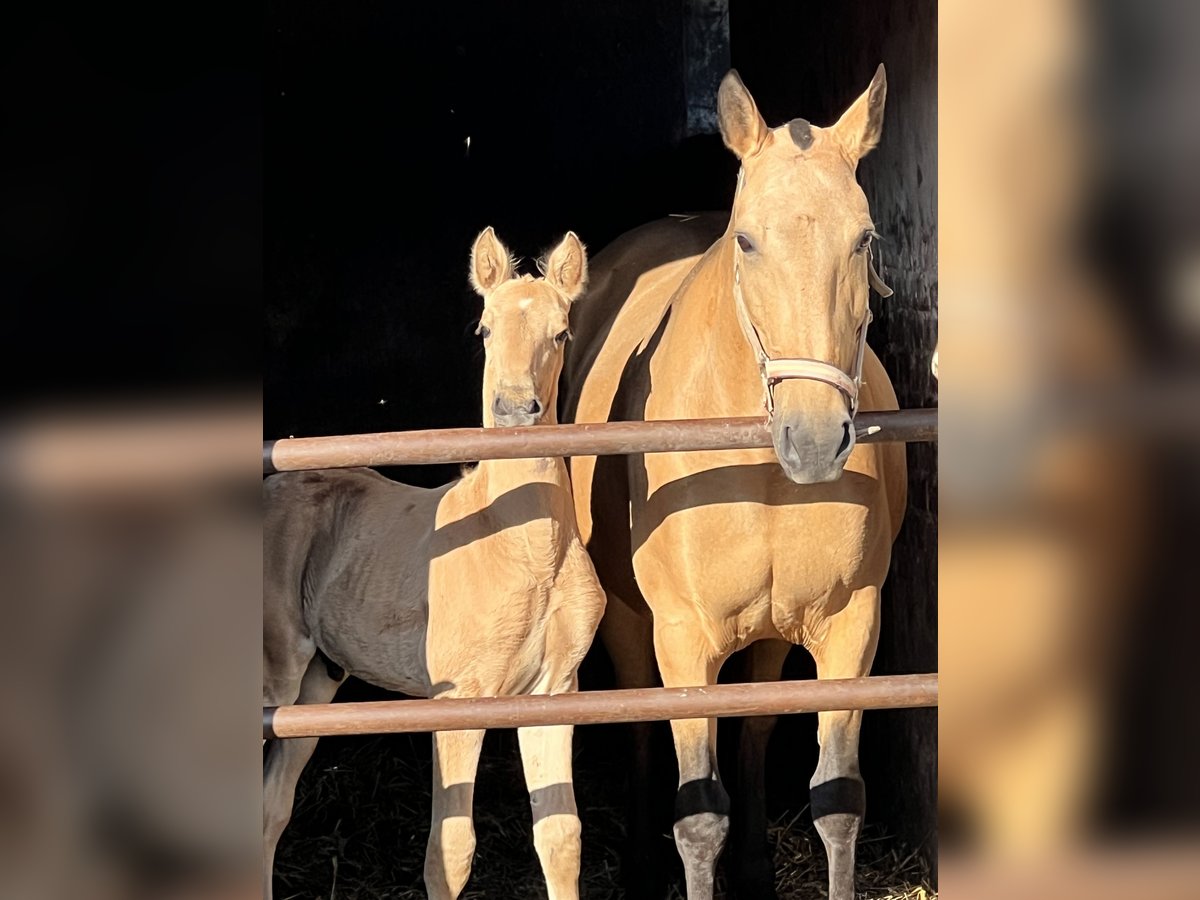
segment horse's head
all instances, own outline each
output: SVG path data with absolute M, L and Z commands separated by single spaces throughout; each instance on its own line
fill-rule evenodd
M 484 299 L 484 308 L 477 333 L 484 339 L 485 357 L 483 384 L 483 420 L 485 427 L 526 425 L 556 421 L 557 386 L 569 333 L 568 316 L 570 307 L 583 291 L 587 278 L 586 250 L 574 232 L 569 232 L 541 265 L 543 277 L 517 276 L 513 258 L 490 226 L 477 237 L 471 253 L 470 276 L 472 286 Z
M 854 423 L 869 307 L 869 283 L 889 294 L 871 268 L 871 242 L 875 232 L 867 200 L 855 177 L 857 162 L 880 141 L 887 85 L 882 64 L 868 88 L 832 127 L 820 128 L 800 118 L 771 130 L 735 71 L 728 72 L 719 89 L 718 112 L 722 138 L 743 163 L 723 252 L 732 253 L 735 303 L 742 328 L 758 359 L 763 376 L 775 450 L 786 475 L 801 484 L 838 480 L 855 441 Z

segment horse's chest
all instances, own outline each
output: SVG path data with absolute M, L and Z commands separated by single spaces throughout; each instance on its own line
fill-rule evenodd
M 712 617 L 743 620 L 755 629 L 783 611 L 840 603 L 864 578 L 872 530 L 869 506 L 839 498 L 836 489 L 824 490 L 816 496 L 791 496 L 791 487 L 768 480 L 758 485 L 719 484 L 720 470 L 668 480 L 634 511 L 635 568 L 642 591 L 653 608 L 657 593 L 702 605 Z M 713 483 L 702 491 L 679 491 L 672 497 L 672 487 L 689 481 L 698 487 Z

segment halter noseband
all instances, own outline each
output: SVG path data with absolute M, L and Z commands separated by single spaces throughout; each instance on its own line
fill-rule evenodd
M 851 418 L 855 416 L 858 408 L 863 363 L 865 354 L 867 328 L 873 317 L 869 307 L 859 329 L 857 349 L 851 375 L 829 362 L 811 358 L 771 358 L 767 353 L 746 308 L 740 281 L 740 267 L 735 253 L 734 266 L 734 289 L 735 307 L 739 323 L 756 356 L 764 389 L 764 403 L 769 421 L 773 414 L 774 408 L 772 387 L 782 380 L 812 380 L 830 385 L 844 394 L 849 402 Z M 884 298 L 893 293 L 882 281 L 873 264 L 873 258 L 868 258 L 868 282 Z M 744 170 L 739 170 L 735 203 L 744 181 Z

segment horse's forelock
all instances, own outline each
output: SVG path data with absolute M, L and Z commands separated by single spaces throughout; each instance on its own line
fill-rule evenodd
M 807 150 L 812 146 L 814 139 L 811 128 L 811 124 L 806 120 L 802 118 L 797 118 L 790 121 L 787 126 L 789 135 L 794 143 L 802 150 Z

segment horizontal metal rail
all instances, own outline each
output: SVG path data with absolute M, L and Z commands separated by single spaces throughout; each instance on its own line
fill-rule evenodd
M 812 680 L 716 685 L 703 687 L 594 691 L 553 695 L 387 701 L 301 705 L 264 709 L 263 738 L 288 738 L 500 728 L 571 724 L 601 724 L 675 719 L 786 714 L 849 709 L 910 708 L 938 705 L 938 677 L 935 673 L 832 680 Z
M 762 417 L 672 420 L 495 428 L 466 428 L 285 439 L 263 443 L 263 473 L 361 466 L 410 465 L 469 462 L 486 459 L 503 459 L 766 448 L 772 446 L 770 429 Z M 937 440 L 937 408 L 858 413 L 855 420 L 860 442 L 912 442 Z

